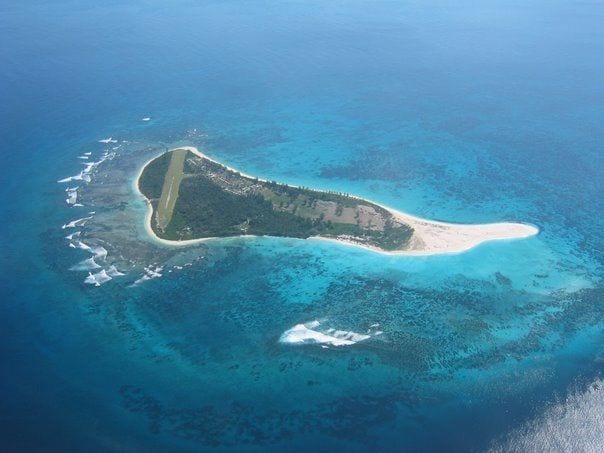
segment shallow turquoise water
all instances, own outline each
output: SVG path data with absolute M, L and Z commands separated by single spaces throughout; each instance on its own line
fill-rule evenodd
M 580 387 L 602 372 L 602 295 L 603 93 L 600 81 L 604 75 L 601 5 L 495 2 L 488 6 L 378 2 L 178 2 L 169 6 L 154 2 L 125 4 L 118 1 L 101 7 L 68 1 L 50 6 L 34 2 L 1 5 L 0 23 L 7 42 L 0 50 L 2 184 L 1 352 L 7 373 L 2 373 L 2 443 L 7 449 L 178 450 L 294 450 L 302 447 L 401 450 L 481 450 L 542 411 L 546 403 L 575 385 Z M 322 242 L 267 238 L 211 242 L 189 252 L 186 261 L 194 264 L 131 288 L 140 268 L 97 288 L 82 284 L 85 274 L 66 270 L 88 255 L 67 247 L 61 226 L 89 208 L 68 208 L 57 180 L 78 171 L 77 155 L 111 148 L 97 141 L 109 136 L 128 141 L 93 179 L 96 188 L 122 165 L 145 161 L 147 145 L 191 144 L 244 172 L 301 185 L 350 192 L 420 216 L 456 222 L 523 221 L 538 225 L 542 233 L 530 239 L 485 244 L 464 254 L 428 257 L 393 257 Z M 377 322 L 384 334 L 346 348 L 294 347 L 277 342 L 284 330 L 315 319 L 335 328 L 363 332 Z M 111 197 L 91 198 L 100 219 L 116 219 L 139 234 L 138 241 L 148 247 L 141 230 L 144 203 L 130 192 L 128 171 L 123 180 L 125 207 Z M 141 259 L 143 246 L 116 243 L 107 259 L 132 254 Z M 112 230 L 91 223 L 90 231 L 112 237 Z

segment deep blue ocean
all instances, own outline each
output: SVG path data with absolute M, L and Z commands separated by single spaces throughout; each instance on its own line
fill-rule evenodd
M 266 1 L 55 1 L 0 1 L 0 360 L 0 450 L 5 451 L 303 451 L 480 451 L 531 446 L 540 452 L 575 412 L 578 420 L 598 420 L 574 440 L 597 450 L 604 448 L 604 393 L 594 388 L 604 369 L 604 5 L 596 1 Z M 352 193 L 419 216 L 453 222 L 521 221 L 537 225 L 541 234 L 528 239 L 488 243 L 462 254 L 423 257 L 389 256 L 337 244 L 278 238 L 215 241 L 186 252 L 189 265 L 164 273 L 132 288 L 140 268 L 97 287 L 83 283 L 86 274 L 68 269 L 87 255 L 68 246 L 62 226 L 92 208 L 68 207 L 60 179 L 79 171 L 83 152 L 97 156 L 113 147 L 98 140 L 116 138 L 117 157 L 99 166 L 90 188 L 112 177 L 126 192 L 120 205 L 111 196 L 82 198 L 123 228 L 91 223 L 99 234 L 109 237 L 130 226 L 138 238 L 110 246 L 108 257 L 122 264 L 150 244 L 143 231 L 144 204 L 130 188 L 134 173 L 118 173 L 129 161 L 142 165 L 149 149 L 187 143 L 247 173 L 294 184 Z M 278 342 L 284 330 L 316 319 L 334 328 L 362 332 L 378 323 L 383 334 L 348 347 L 293 346 Z M 551 412 L 569 395 L 588 402 L 589 410 Z

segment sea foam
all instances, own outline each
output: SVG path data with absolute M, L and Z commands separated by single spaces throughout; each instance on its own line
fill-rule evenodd
M 337 330 L 333 328 L 320 329 L 321 323 L 315 320 L 308 323 L 296 325 L 290 329 L 286 330 L 280 337 L 279 342 L 287 344 L 310 344 L 308 343 L 337 346 L 349 346 L 368 339 L 372 335 L 361 334 L 351 331 Z
M 70 268 L 70 270 L 75 271 L 87 271 L 101 268 L 101 266 L 96 263 L 93 256 L 90 258 L 86 259 L 75 265 Z
M 81 162 L 86 167 L 76 175 L 71 176 L 58 180 L 59 183 L 64 183 L 76 181 L 83 181 L 89 183 L 92 179 L 92 172 L 94 169 L 96 167 L 107 160 L 113 159 L 117 155 L 113 152 L 105 152 L 98 161 L 92 162 Z M 88 158 L 89 153 L 85 153 L 85 155 L 78 157 L 84 160 Z
M 62 229 L 73 228 L 83 226 L 85 225 L 87 221 L 93 218 L 92 214 L 91 216 L 86 217 L 74 220 L 67 223 L 62 226 Z
M 75 231 L 77 232 L 72 233 L 65 237 L 67 239 L 71 241 L 72 240 L 76 237 L 80 237 L 78 236 L 82 233 L 79 231 Z
M 89 174 L 87 174 L 84 170 L 76 175 L 67 177 L 59 180 L 57 182 L 61 183 L 65 183 L 75 181 L 81 181 L 90 182 L 91 178 Z
M 71 205 L 75 205 L 77 203 L 78 193 L 78 187 L 74 187 L 76 188 L 67 188 L 66 191 L 68 195 L 68 197 L 66 200 L 67 204 Z
M 84 283 L 88 284 L 92 284 L 96 286 L 99 286 L 103 284 L 112 279 L 112 277 L 108 275 L 107 271 L 103 269 L 99 272 L 94 274 L 89 272 L 89 274 L 84 281 Z
M 100 246 L 94 246 L 89 248 L 90 252 L 95 256 L 93 257 L 97 259 L 101 259 L 105 260 L 107 256 L 107 251 L 104 247 Z
M 156 278 L 162 277 L 162 274 L 160 273 L 163 269 L 163 267 L 157 266 L 156 266 L 154 270 L 153 266 L 148 266 L 150 267 L 144 267 L 144 274 L 138 279 L 134 282 L 132 286 L 136 286 L 146 281 Z
M 111 277 L 123 276 L 126 274 L 121 272 L 115 267 L 117 266 L 114 265 L 110 265 L 106 270 L 107 275 Z

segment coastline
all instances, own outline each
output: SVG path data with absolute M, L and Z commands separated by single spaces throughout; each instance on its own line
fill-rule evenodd
M 469 250 L 485 242 L 497 240 L 506 240 L 527 238 L 538 234 L 540 229 L 532 225 L 521 223 L 504 222 L 484 224 L 456 224 L 430 220 L 417 217 L 361 197 L 350 195 L 352 198 L 377 205 L 392 213 L 395 218 L 411 226 L 415 230 L 410 242 L 410 246 L 407 250 L 387 251 L 343 238 L 330 238 L 319 236 L 311 236 L 307 240 L 317 240 L 328 241 L 361 248 L 377 253 L 388 255 L 426 256 L 444 254 L 461 253 Z M 144 199 L 147 206 L 145 218 L 145 229 L 148 235 L 155 241 L 164 245 L 175 246 L 186 246 L 193 245 L 216 239 L 227 239 L 222 237 L 213 237 L 176 241 L 164 239 L 156 235 L 151 226 L 153 211 L 151 203 L 139 189 L 139 179 L 148 164 L 164 153 L 180 149 L 187 150 L 200 157 L 223 166 L 229 170 L 237 173 L 244 177 L 266 182 L 267 180 L 243 173 L 204 154 L 195 147 L 189 146 L 183 146 L 170 149 L 148 160 L 140 169 L 133 182 L 135 192 Z M 255 238 L 261 236 L 251 235 L 232 236 L 238 238 Z M 312 189 L 321 192 L 326 192 L 318 189 Z

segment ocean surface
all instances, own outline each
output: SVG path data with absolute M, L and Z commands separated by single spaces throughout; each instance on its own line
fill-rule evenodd
M 266 1 L 5 1 L 0 2 L 0 355 L 0 450 L 5 451 L 363 451 L 459 451 L 604 449 L 604 220 L 604 3 L 584 1 Z M 156 246 L 144 232 L 145 205 L 131 185 L 146 160 L 177 144 L 196 146 L 212 157 L 249 174 L 300 185 L 352 193 L 419 216 L 453 222 L 521 221 L 539 226 L 540 234 L 529 239 L 486 243 L 466 253 L 426 257 L 387 256 L 339 244 L 278 238 L 227 239 L 179 249 Z M 284 343 L 282 335 L 297 325 L 316 326 L 355 333 L 360 341 L 344 346 Z

